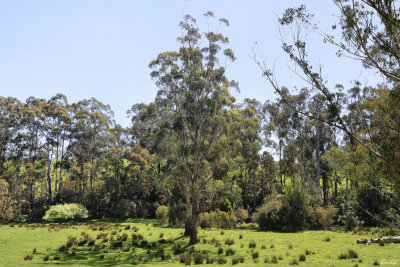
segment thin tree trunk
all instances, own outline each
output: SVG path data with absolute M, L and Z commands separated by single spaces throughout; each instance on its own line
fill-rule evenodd
M 252 208 L 256 209 L 257 204 L 256 195 L 256 163 L 253 170 L 253 195 L 254 207 Z
M 316 181 L 318 197 L 319 202 L 321 202 L 321 192 L 320 177 L 321 173 L 320 168 L 320 127 L 319 122 L 317 122 L 316 129 L 316 145 L 315 149 L 316 153 L 316 167 Z
M 47 180 L 48 184 L 48 201 L 50 205 L 52 205 L 54 200 L 53 197 L 52 187 L 51 172 L 52 157 L 52 153 L 50 152 L 50 148 L 48 148 L 48 153 L 47 157 L 48 161 Z

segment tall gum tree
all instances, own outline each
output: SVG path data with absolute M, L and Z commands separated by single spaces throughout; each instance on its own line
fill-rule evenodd
M 186 15 L 180 25 L 183 35 L 177 39 L 181 46 L 178 51 L 170 51 L 159 54 L 149 65 L 153 70 L 150 75 L 159 88 L 156 103 L 164 107 L 166 111 L 171 113 L 176 121 L 174 129 L 179 137 L 179 148 L 176 152 L 181 158 L 180 166 L 186 178 L 184 181 L 186 189 L 186 216 L 185 235 L 190 235 L 190 244 L 198 243 L 197 232 L 199 209 L 199 201 L 207 183 L 213 179 L 213 174 L 206 159 L 211 147 L 223 133 L 226 113 L 235 100 L 229 93 L 230 88 L 238 88 L 237 82 L 228 80 L 225 74 L 225 67 L 220 64 L 220 56 L 234 62 L 235 58 L 231 49 L 222 47 L 228 45 L 228 38 L 220 33 L 209 31 L 202 33 L 196 26 L 196 21 L 193 17 Z M 219 25 L 229 26 L 229 22 L 222 18 L 218 20 Z M 212 12 L 207 12 L 204 17 L 211 19 L 216 18 Z

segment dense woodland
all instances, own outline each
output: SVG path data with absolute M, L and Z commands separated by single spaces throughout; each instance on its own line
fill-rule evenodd
M 151 76 L 159 90 L 153 102 L 134 104 L 128 112 L 132 124 L 125 129 L 115 122 L 111 107 L 93 98 L 70 103 L 63 93 L 48 99 L 30 97 L 24 101 L 10 97 L 0 97 L 0 221 L 40 220 L 51 205 L 62 203 L 78 203 L 84 205 L 92 218 L 153 218 L 157 216 L 173 225 L 185 225 L 185 234 L 190 235 L 192 244 L 197 242 L 197 227 L 230 227 L 254 221 L 263 229 L 288 231 L 325 228 L 337 223 L 355 231 L 362 226 L 399 226 L 400 202 L 400 90 L 399 59 L 400 12 L 393 1 L 364 0 L 360 1 L 335 1 L 341 16 L 334 28 L 342 33 L 342 40 L 338 41 L 318 29 L 303 6 L 286 10 L 279 20 L 282 29 L 310 27 L 324 38 L 325 42 L 338 47 L 338 56 L 349 56 L 362 61 L 365 67 L 381 72 L 386 83 L 365 87 L 358 81 L 348 88 L 339 84 L 329 89 L 325 80 L 308 59 L 307 43 L 300 33 L 283 43 L 282 47 L 310 87 L 294 91 L 277 83 L 279 74 L 269 70 L 269 66 L 255 55 L 255 63 L 260 66 L 260 74 L 275 88 L 278 97 L 262 103 L 255 99 L 247 99 L 238 104 L 231 93 L 239 88 L 239 84 L 225 74 L 225 63 L 236 59 L 228 45 L 228 39 L 222 33 L 197 29 L 195 18 L 186 15 L 180 25 L 183 33 L 178 39 L 179 50 L 160 53 L 150 64 Z M 229 27 L 227 19 L 217 19 L 211 11 L 204 18 Z

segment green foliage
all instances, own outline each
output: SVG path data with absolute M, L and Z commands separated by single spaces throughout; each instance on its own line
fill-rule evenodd
M 283 206 L 283 202 L 279 199 L 273 199 L 268 202 L 269 203 L 264 204 L 260 207 L 257 210 L 253 215 L 252 220 L 257 223 L 261 229 L 266 230 L 280 230 L 282 226 L 283 216 L 282 212 Z
M 321 225 L 323 229 L 327 229 L 331 226 L 333 225 L 335 216 L 337 215 L 338 209 L 332 206 L 324 207 L 317 206 L 315 209 L 316 214 L 318 219 L 319 224 Z
M 236 218 L 238 223 L 242 223 L 248 219 L 249 218 L 249 214 L 247 210 L 239 207 L 234 210 L 234 214 Z
M 72 203 L 70 204 L 61 204 L 53 206 L 51 206 L 49 210 L 48 210 L 43 218 L 44 220 L 49 221 L 64 221 L 75 220 L 84 219 L 88 218 L 89 215 L 87 209 L 82 206 L 77 204 Z
M 205 212 L 200 214 L 199 217 L 199 226 L 203 228 L 209 228 L 213 227 L 218 228 L 231 228 L 235 226 L 236 222 L 236 217 L 232 214 L 222 211 L 217 210 L 216 212 Z
M 169 209 L 167 206 L 159 206 L 156 211 L 156 215 L 157 221 L 161 224 L 167 224 L 169 219 L 168 217 Z

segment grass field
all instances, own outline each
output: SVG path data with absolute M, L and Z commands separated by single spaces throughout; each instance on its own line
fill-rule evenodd
M 220 266 L 236 264 L 238 266 L 264 266 L 268 265 L 291 266 L 372 266 L 376 263 L 386 264 L 391 263 L 400 264 L 400 244 L 395 244 L 381 246 L 377 244 L 367 245 L 356 245 L 356 239 L 371 237 L 367 235 L 353 235 L 348 233 L 325 231 L 307 231 L 296 233 L 287 233 L 265 232 L 254 230 L 223 230 L 211 229 L 207 230 L 199 229 L 199 235 L 200 243 L 193 247 L 188 247 L 188 238 L 182 237 L 183 229 L 179 228 L 160 227 L 153 225 L 154 221 L 133 220 L 120 223 L 107 223 L 99 221 L 92 221 L 88 223 L 66 224 L 40 224 L 0 225 L 0 266 L 20 266 L 24 265 L 37 266 L 126 266 L 134 264 L 140 266 L 185 266 L 180 261 L 194 265 L 196 260 L 205 264 Z

